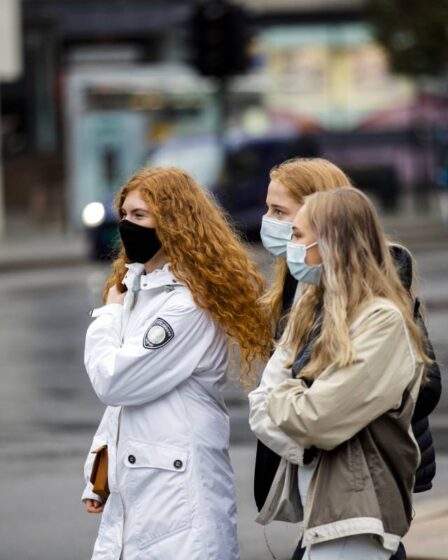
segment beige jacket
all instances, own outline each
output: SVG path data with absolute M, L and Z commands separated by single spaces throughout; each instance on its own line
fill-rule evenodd
M 321 450 L 317 466 L 310 484 L 307 502 L 304 506 L 304 546 L 350 535 L 368 533 L 378 535 L 386 549 L 395 552 L 403 535 L 408 531 L 412 514 L 411 498 L 415 471 L 419 462 L 419 452 L 410 427 L 412 415 L 423 371 L 423 365 L 417 358 L 403 319 L 399 311 L 391 302 L 378 298 L 366 307 L 353 322 L 351 331 L 356 360 L 351 366 L 343 368 L 331 364 L 309 388 L 299 379 L 292 379 L 290 370 L 287 379 L 271 390 L 263 405 L 272 424 L 267 420 L 255 422 L 256 412 L 251 409 L 251 425 L 259 438 L 265 426 L 272 437 L 274 426 L 295 442 L 299 451 L 295 463 L 301 464 L 303 450 L 314 446 Z M 273 366 L 286 377 L 288 354 L 280 348 L 273 356 L 266 369 L 269 378 Z M 270 514 L 275 519 L 276 503 L 266 504 L 266 516 L 260 522 L 268 522 Z M 293 465 L 282 460 L 282 469 L 295 469 Z M 293 491 L 291 501 L 301 502 L 298 493 Z M 270 498 L 280 495 L 279 489 L 271 489 Z M 297 503 L 295 513 L 302 511 L 302 504 Z M 289 476 L 278 480 L 289 480 Z

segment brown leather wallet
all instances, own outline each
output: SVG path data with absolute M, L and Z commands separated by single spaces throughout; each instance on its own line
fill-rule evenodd
M 100 496 L 105 502 L 110 494 L 108 482 L 108 450 L 107 445 L 103 445 L 91 453 L 96 454 L 91 473 L 90 480 L 93 486 L 92 491 Z

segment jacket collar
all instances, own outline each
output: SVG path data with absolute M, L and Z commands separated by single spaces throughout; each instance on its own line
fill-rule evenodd
M 144 275 L 144 265 L 140 263 L 125 264 L 128 270 L 122 282 L 127 287 L 129 291 L 149 290 L 169 286 L 179 286 L 183 284 L 177 280 L 171 272 L 170 267 L 170 263 L 166 263 L 162 268 L 157 269 L 150 273 Z

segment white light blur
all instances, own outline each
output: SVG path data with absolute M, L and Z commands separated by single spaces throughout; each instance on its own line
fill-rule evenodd
M 103 204 L 99 202 L 93 202 L 86 205 L 82 213 L 82 221 L 86 227 L 95 227 L 100 225 L 104 222 L 105 216 L 105 209 Z

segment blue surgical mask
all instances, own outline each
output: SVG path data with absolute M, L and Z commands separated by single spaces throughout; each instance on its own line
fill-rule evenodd
M 280 221 L 263 216 L 260 235 L 263 245 L 268 252 L 275 256 L 286 256 L 286 248 L 287 242 L 291 239 L 292 231 L 292 224 L 288 222 Z
M 322 265 L 312 266 L 308 265 L 305 261 L 307 249 L 319 244 L 316 242 L 309 245 L 295 243 L 291 241 L 287 243 L 287 262 L 289 270 L 292 276 L 300 282 L 308 284 L 319 285 L 321 279 L 322 269 Z

